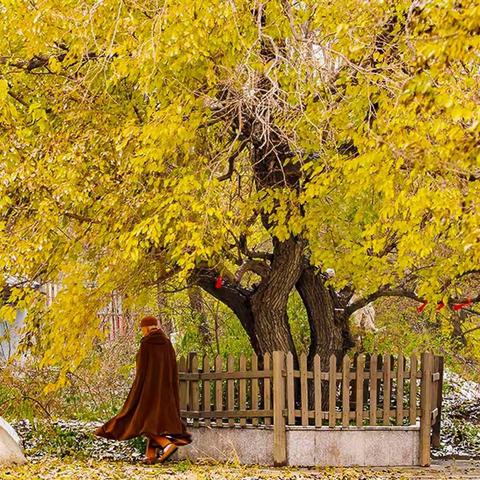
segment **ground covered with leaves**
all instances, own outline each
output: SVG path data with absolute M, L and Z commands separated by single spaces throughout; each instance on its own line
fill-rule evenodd
M 318 468 L 314 469 L 296 468 L 269 468 L 256 466 L 248 467 L 236 465 L 207 464 L 203 465 L 186 462 L 173 462 L 163 465 L 146 466 L 139 462 L 131 463 L 118 461 L 79 460 L 68 458 L 60 459 L 52 457 L 46 457 L 38 461 L 22 466 L 6 468 L 0 471 L 0 480 L 50 480 L 56 479 L 81 480 L 85 479 L 100 480 L 108 479 L 121 480 L 153 479 L 186 480 L 339 480 L 391 480 L 395 479 L 406 480 L 418 479 L 422 480 L 467 479 L 471 480 L 480 478 L 480 462 L 471 461 L 449 462 L 436 462 L 429 468 L 395 468 L 389 469 L 379 468 L 375 469 L 357 468 Z

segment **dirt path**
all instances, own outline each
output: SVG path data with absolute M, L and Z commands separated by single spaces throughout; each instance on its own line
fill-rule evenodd
M 459 479 L 480 480 L 480 461 L 437 461 L 429 468 L 397 468 L 393 469 L 373 468 L 317 468 L 319 469 L 249 467 L 224 465 L 201 465 L 179 462 L 166 465 L 147 466 L 122 462 L 102 461 L 81 461 L 70 459 L 47 458 L 38 462 L 19 467 L 0 467 L 0 480 L 51 480 L 55 479 L 74 480 L 104 480 L 108 479 L 121 480 L 157 479 L 164 480 L 291 480 L 327 480 L 331 479 L 346 480 L 391 480 L 395 479 L 404 480 L 444 480 Z

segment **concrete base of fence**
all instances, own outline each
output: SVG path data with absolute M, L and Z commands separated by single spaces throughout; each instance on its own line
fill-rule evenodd
M 337 428 L 333 429 L 325 428 L 317 429 L 301 427 L 287 427 L 287 460 L 289 465 L 308 466 L 409 466 L 419 464 L 419 427 L 368 427 L 360 428 L 350 427 L 346 429 Z
M 311 427 L 287 427 L 287 464 L 293 466 L 404 466 L 419 465 L 419 427 L 379 427 L 350 427 L 348 429 L 323 427 L 319 429 Z M 241 464 L 254 464 L 273 465 L 273 427 L 219 427 L 189 427 L 194 439 L 190 446 L 179 448 L 178 459 L 225 461 L 235 461 Z
M 199 427 L 195 428 L 189 426 L 188 430 L 192 433 L 193 441 L 189 446 L 179 448 L 177 455 L 179 459 L 189 459 L 193 461 L 202 460 L 209 460 L 225 462 L 237 462 L 241 464 L 254 464 L 273 465 L 273 427 L 255 427 L 247 426 L 242 428 L 238 426 L 233 427 Z

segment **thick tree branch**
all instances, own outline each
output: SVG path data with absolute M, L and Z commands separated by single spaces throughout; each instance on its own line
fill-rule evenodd
M 391 289 L 387 286 L 353 303 L 347 307 L 346 312 L 349 316 L 357 310 L 382 297 L 402 297 L 411 299 L 422 303 L 426 301 L 426 299 L 421 298 L 412 291 L 402 288 Z M 453 305 L 465 303 L 467 299 L 457 299 L 451 298 L 448 302 L 448 306 L 452 307 Z M 470 299 L 471 303 L 480 303 L 480 294 L 475 297 Z
M 259 345 L 255 330 L 254 320 L 251 309 L 250 296 L 250 291 L 226 279 L 223 282 L 221 288 L 216 288 L 215 283 L 220 273 L 212 269 L 199 267 L 195 270 L 190 279 L 191 284 L 197 285 L 230 308 L 236 315 L 239 319 L 249 338 L 254 351 L 259 352 Z
M 362 308 L 381 297 L 402 297 L 409 298 L 418 302 L 423 302 L 424 300 L 416 295 L 413 291 L 411 291 L 402 288 L 392 289 L 387 286 L 363 298 L 362 298 L 351 304 L 346 308 L 346 312 L 349 316 L 357 310 Z

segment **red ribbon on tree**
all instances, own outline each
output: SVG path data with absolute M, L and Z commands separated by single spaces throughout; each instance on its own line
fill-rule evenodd
M 466 300 L 460 303 L 455 304 L 452 306 L 452 310 L 457 311 L 458 311 L 471 305 L 473 302 L 471 298 L 467 298 Z M 446 306 L 444 302 L 443 301 L 439 301 L 435 309 L 435 312 L 439 312 L 441 310 Z M 422 313 L 426 307 L 428 303 L 428 301 L 424 301 L 418 308 L 417 306 L 417 311 L 418 313 Z
M 437 307 L 436 307 L 435 311 L 438 312 L 445 307 L 445 305 L 443 301 L 441 301 L 437 303 Z
M 426 307 L 428 303 L 428 301 L 424 301 L 417 309 L 418 314 L 419 313 L 422 313 Z
M 471 298 L 468 298 L 466 301 L 456 304 L 453 305 L 452 309 L 455 311 L 460 311 L 460 310 L 469 306 L 473 303 Z
M 221 288 L 223 284 L 223 280 L 222 276 L 218 276 L 215 283 L 215 287 L 216 289 L 220 289 Z

